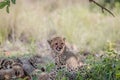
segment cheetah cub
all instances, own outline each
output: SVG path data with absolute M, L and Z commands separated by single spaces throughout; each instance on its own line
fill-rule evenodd
M 66 43 L 65 38 L 59 37 L 55 37 L 50 40 L 48 40 L 48 42 L 52 50 L 52 55 L 53 53 L 56 57 L 55 58 L 55 62 L 58 67 L 60 67 L 64 65 L 67 69 L 69 71 L 74 71 L 78 70 L 79 66 L 79 61 L 77 57 L 74 53 L 67 49 L 67 47 Z

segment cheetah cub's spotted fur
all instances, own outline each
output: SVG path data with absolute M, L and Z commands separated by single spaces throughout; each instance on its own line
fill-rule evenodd
M 13 60 L 11 59 L 6 59 L 2 58 L 4 59 L 0 59 L 0 69 L 5 69 L 3 70 L 8 69 L 12 68 Z
M 48 42 L 52 50 L 54 55 L 55 55 L 55 64 L 59 67 L 63 66 L 64 65 L 67 69 L 69 71 L 74 71 L 78 70 L 79 66 L 78 58 L 77 57 L 74 53 L 68 50 L 66 45 L 65 38 L 59 37 L 55 37 L 50 40 L 48 40 Z

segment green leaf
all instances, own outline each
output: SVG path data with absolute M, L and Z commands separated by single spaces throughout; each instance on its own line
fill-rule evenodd
M 7 13 L 9 13 L 9 6 L 7 6 L 6 9 Z
M 0 2 L 0 9 L 4 8 L 7 4 L 6 2 Z
M 10 5 L 10 1 L 8 0 L 6 2 L 9 7 Z
M 116 76 L 116 78 L 120 78 L 120 73 L 117 73 Z
M 14 4 L 16 4 L 16 0 L 12 0 L 10 1 Z

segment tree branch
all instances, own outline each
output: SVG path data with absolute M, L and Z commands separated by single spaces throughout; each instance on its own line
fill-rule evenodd
M 114 17 L 116 16 L 109 10 L 101 5 L 95 1 L 93 0 L 89 0 L 89 1 L 94 3 L 98 6 L 101 7 L 103 13 L 105 9 L 108 13 L 109 13 Z

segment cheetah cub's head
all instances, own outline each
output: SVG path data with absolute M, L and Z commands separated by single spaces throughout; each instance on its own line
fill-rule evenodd
M 65 42 L 65 38 L 59 37 L 55 37 L 50 40 L 48 40 L 48 42 L 50 46 L 55 53 L 60 54 L 64 52 L 66 47 Z
M 14 71 L 14 77 L 19 78 L 23 77 L 24 75 L 24 68 L 23 70 L 22 64 L 16 63 L 15 62 L 12 66 L 12 68 Z

